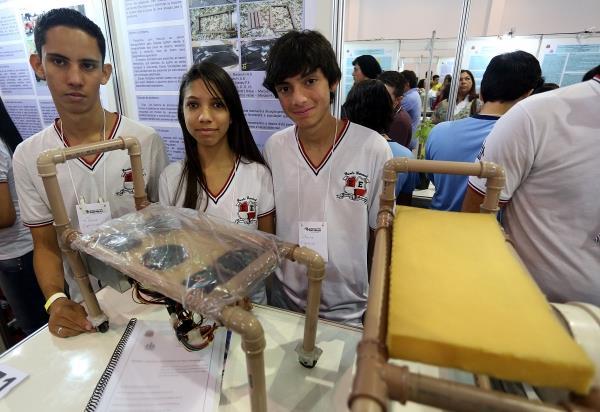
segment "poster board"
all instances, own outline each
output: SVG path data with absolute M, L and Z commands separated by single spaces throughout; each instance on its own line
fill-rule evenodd
M 353 69 L 352 61 L 356 58 L 362 55 L 371 55 L 375 57 L 383 70 L 398 70 L 398 55 L 400 44 L 400 40 L 380 40 L 382 41 L 344 42 L 343 46 L 342 73 L 341 88 L 342 86 L 342 100 L 341 105 L 344 101 L 354 82 L 352 75 Z
M 114 23 L 122 101 L 127 115 L 156 129 L 164 142 L 171 162 L 184 158 L 182 131 L 177 119 L 178 94 L 181 78 L 191 65 L 203 61 L 210 61 L 225 69 L 232 77 L 238 89 L 246 117 L 257 145 L 261 148 L 271 134 L 292 124 L 283 111 L 276 97 L 262 86 L 266 56 L 275 39 L 289 30 L 305 28 L 305 2 L 301 0 L 234 1 L 220 0 L 124 0 L 109 2 L 111 19 Z
M 51 124 L 58 115 L 45 81 L 35 75 L 29 63 L 29 57 L 35 50 L 33 31 L 37 17 L 42 13 L 56 7 L 69 7 L 74 8 L 83 13 L 100 27 L 106 37 L 107 28 L 101 0 L 57 0 L 35 1 L 19 0 L 0 2 L 0 95 L 12 119 L 23 138 L 27 138 Z M 101 86 L 100 93 L 102 102 L 107 109 L 113 111 L 117 111 L 117 103 L 115 95 L 115 84 L 113 77 L 106 86 Z M 107 54 L 105 62 L 111 63 L 110 47 L 107 47 Z
M 541 40 L 541 36 L 525 36 L 503 37 L 493 36 L 495 37 L 481 37 L 468 39 L 465 45 L 463 53 L 463 68 L 466 68 L 472 72 L 475 78 L 476 86 L 478 91 L 484 73 L 491 59 L 495 56 L 504 53 L 520 50 L 526 51 L 534 56 L 537 56 Z
M 543 36 L 538 57 L 542 68 L 542 73 L 547 83 L 555 83 L 562 87 L 580 82 L 585 73 L 596 66 L 600 64 L 600 34 L 592 35 L 583 34 L 579 36 L 568 35 L 562 36 Z

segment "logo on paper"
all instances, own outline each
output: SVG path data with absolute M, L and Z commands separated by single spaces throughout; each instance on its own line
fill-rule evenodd
M 248 196 L 237 200 L 237 205 L 238 213 L 237 211 L 238 219 L 234 222 L 237 224 L 244 224 L 249 225 L 257 221 L 257 199 Z
M 366 204 L 368 200 L 367 193 L 367 186 L 370 181 L 367 175 L 356 171 L 351 172 L 345 172 L 343 179 L 345 182 L 344 191 L 336 196 L 339 199 L 348 198 L 355 201 L 361 201 Z

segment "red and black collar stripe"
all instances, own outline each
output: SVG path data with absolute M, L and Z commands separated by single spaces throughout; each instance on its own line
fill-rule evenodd
M 343 119 L 344 125 L 335 138 L 333 145 L 329 149 L 321 161 L 318 165 L 314 165 L 306 153 L 302 144 L 298 136 L 298 131 L 296 126 L 295 130 L 295 136 L 299 151 L 302 156 L 309 167 L 313 172 L 316 176 L 320 172 L 331 157 L 336 148 L 339 146 L 349 127 L 350 123 L 347 119 Z
M 104 157 L 104 153 L 100 153 L 92 162 L 88 162 L 82 158 L 76 159 L 83 165 L 91 171 L 93 171 L 95 167 L 100 161 Z M 65 147 L 70 147 L 69 143 L 66 137 L 62 133 L 62 124 L 59 128 L 59 118 L 56 118 L 53 125 L 56 133 L 61 141 Z M 121 115 L 118 113 L 114 113 L 118 116 L 110 132 L 106 138 L 108 141 L 114 138 L 119 127 L 121 122 Z

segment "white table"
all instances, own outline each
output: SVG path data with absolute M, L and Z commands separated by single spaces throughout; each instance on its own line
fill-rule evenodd
M 108 287 L 98 293 L 99 300 L 110 320 L 110 329 L 105 333 L 86 334 L 63 340 L 51 335 L 46 326 L 0 356 L 0 363 L 8 365 L 27 373 L 29 377 L 9 393 L 0 403 L 0 412 L 11 411 L 83 411 L 91 394 L 130 318 L 168 321 L 167 311 L 161 306 L 135 304 L 128 292 L 121 294 Z M 294 348 L 303 334 L 303 317 L 297 314 L 269 307 L 256 306 L 253 311 L 260 321 L 266 333 L 267 346 L 264 352 L 269 411 L 345 411 L 351 384 L 357 344 L 361 336 L 361 330 L 321 320 L 318 327 L 317 342 L 324 353 L 314 369 L 306 369 L 299 364 Z M 245 356 L 240 347 L 240 336 L 233 334 L 223 380 L 220 411 L 249 411 Z M 435 376 L 464 380 L 458 373 L 424 365 L 408 363 L 413 371 Z M 413 404 L 402 410 L 417 411 L 431 411 L 435 409 Z M 394 408 L 402 407 L 397 403 Z

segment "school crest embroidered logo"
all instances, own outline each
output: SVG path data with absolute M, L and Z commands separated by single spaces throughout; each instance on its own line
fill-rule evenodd
M 351 172 L 345 172 L 343 179 L 345 183 L 344 191 L 336 196 L 339 199 L 348 198 L 355 201 L 361 201 L 366 204 L 368 200 L 367 192 L 368 190 L 367 186 L 370 181 L 367 175 L 363 173 L 356 171 Z
M 248 196 L 237 200 L 237 204 L 238 212 L 237 211 L 238 219 L 234 222 L 237 224 L 243 223 L 244 224 L 249 225 L 253 223 L 257 220 L 257 199 Z
M 121 176 L 123 179 L 123 184 L 122 189 L 116 192 L 115 195 L 118 196 L 122 196 L 125 194 L 134 194 L 133 180 L 133 176 L 131 168 L 126 168 L 128 169 L 122 169 L 122 173 Z

